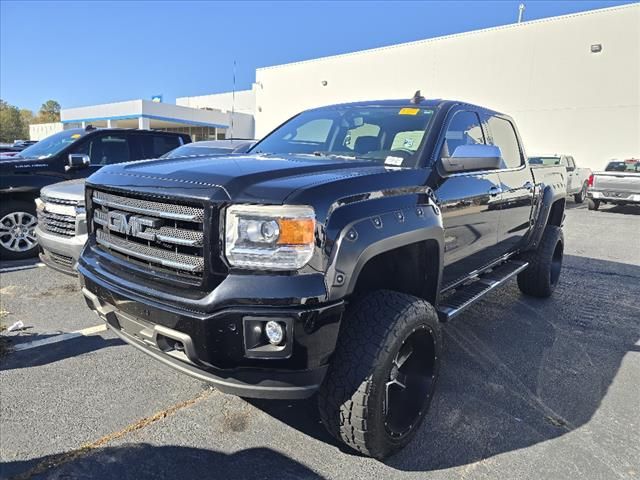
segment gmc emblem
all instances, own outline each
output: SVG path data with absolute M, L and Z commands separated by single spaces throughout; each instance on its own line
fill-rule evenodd
M 137 216 L 124 212 L 115 210 L 108 212 L 107 217 L 106 226 L 110 231 L 114 231 L 122 234 L 129 235 L 151 241 L 155 241 L 156 237 L 155 234 L 146 231 L 147 227 L 158 228 L 163 225 L 163 220 L 155 218 L 141 216 Z

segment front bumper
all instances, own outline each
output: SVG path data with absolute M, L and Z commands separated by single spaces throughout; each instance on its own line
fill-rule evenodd
M 77 276 L 77 263 L 81 252 L 88 238 L 86 231 L 86 224 L 83 217 L 80 225 L 76 225 L 76 232 L 85 232 L 72 237 L 68 237 L 51 233 L 44 230 L 38 225 L 35 230 L 38 243 L 42 250 L 40 254 L 40 259 L 48 266 L 56 270 L 69 275 Z
M 587 193 L 587 197 L 596 200 L 605 202 L 616 203 L 640 203 L 640 194 L 637 194 L 625 192 L 621 192 L 593 191 L 589 190 Z
M 211 383 L 222 392 L 245 397 L 281 399 L 298 399 L 310 397 L 320 386 L 326 372 L 329 358 L 334 349 L 344 306 L 343 302 L 309 306 L 271 306 L 256 304 L 222 308 L 211 312 L 195 312 L 164 305 L 122 287 L 96 274 L 81 261 L 78 267 L 84 295 L 88 305 L 121 339 L 165 364 L 194 377 Z M 278 358 L 252 358 L 246 353 L 244 327 L 246 318 L 290 319 L 292 330 L 290 355 Z

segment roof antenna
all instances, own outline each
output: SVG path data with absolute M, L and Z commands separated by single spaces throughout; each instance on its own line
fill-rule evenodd
M 236 60 L 234 60 L 233 65 L 233 83 L 232 100 L 231 121 L 231 125 L 230 132 L 231 134 L 229 138 L 233 139 L 234 137 L 234 123 L 235 105 L 235 101 L 236 79 Z
M 518 7 L 519 11 L 518 16 L 518 22 L 516 23 L 520 23 L 523 21 L 523 17 L 526 6 L 524 3 L 520 3 Z
M 414 95 L 412 99 L 411 98 L 411 103 L 415 104 L 419 104 L 421 102 L 425 100 L 425 98 L 421 95 L 421 91 L 419 90 L 417 90 Z

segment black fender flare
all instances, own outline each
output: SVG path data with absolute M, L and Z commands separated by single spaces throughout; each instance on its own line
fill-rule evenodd
M 563 200 L 565 197 L 562 191 L 559 190 L 550 185 L 546 185 L 541 188 L 540 193 L 536 201 L 537 205 L 535 215 L 535 223 L 531 229 L 527 245 L 523 250 L 530 250 L 536 248 L 540 242 L 546 226 L 548 222 L 552 207 L 559 200 Z M 564 210 L 563 213 L 563 220 L 564 218 Z
M 382 253 L 414 243 L 430 240 L 437 242 L 439 252 L 438 259 L 438 274 L 436 294 L 439 290 L 443 265 L 444 243 L 444 232 L 441 212 L 430 197 L 426 204 L 401 207 L 384 213 L 375 214 L 352 221 L 342 228 L 332 250 L 325 277 L 328 299 L 330 301 L 342 299 L 353 292 L 363 267 L 369 260 Z

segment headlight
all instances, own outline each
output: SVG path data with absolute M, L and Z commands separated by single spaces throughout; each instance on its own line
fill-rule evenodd
M 234 267 L 276 270 L 296 270 L 307 264 L 313 255 L 315 235 L 315 211 L 309 206 L 268 206 L 232 205 L 226 210 L 225 241 L 225 251 L 228 262 Z

